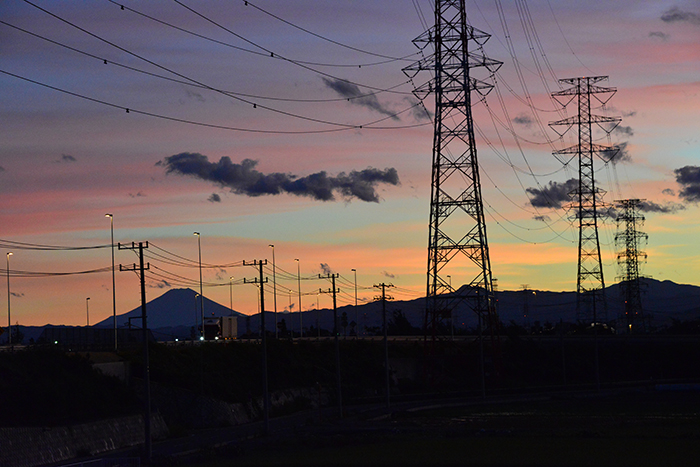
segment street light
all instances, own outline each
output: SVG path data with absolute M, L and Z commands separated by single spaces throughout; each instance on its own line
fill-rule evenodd
M 454 325 L 453 308 L 450 308 L 450 326 L 451 340 L 454 340 Z M 452 292 L 451 277 L 451 275 L 446 275 L 446 276 L 448 280 L 450 293 Z
M 89 328 L 89 303 L 90 297 L 87 297 L 86 300 L 86 307 L 87 325 Z
M 356 269 L 351 269 L 352 272 L 354 272 L 355 292 L 355 300 L 356 322 L 356 327 L 357 325 L 356 334 L 356 338 L 360 337 L 359 336 L 360 325 L 359 322 L 359 311 L 357 305 L 357 273 Z
M 200 301 L 201 331 L 200 340 L 203 340 L 204 338 L 203 317 L 204 315 L 203 303 L 204 305 L 203 298 L 202 272 L 201 249 L 201 236 L 199 232 L 195 232 L 193 233 L 198 239 L 199 263 L 200 287 Z
M 114 347 L 115 353 L 118 349 L 117 342 L 117 329 L 116 306 L 115 276 L 115 266 L 114 243 L 114 231 L 113 214 L 108 213 L 104 216 L 110 218 L 111 244 L 112 270 L 112 279 L 113 285 L 112 289 L 113 295 L 113 317 L 114 339 Z
M 298 302 L 299 306 L 300 324 L 300 338 L 303 337 L 303 322 L 302 315 L 303 317 L 302 310 L 301 296 L 300 281 L 300 262 L 299 258 L 294 260 L 297 262 L 298 270 Z
M 234 279 L 232 275 L 230 278 L 230 304 L 231 316 L 233 316 L 233 312 L 232 303 L 233 303 L 232 298 L 232 280 Z
M 12 344 L 11 316 L 10 287 L 10 264 L 9 257 L 13 255 L 12 251 L 6 254 L 7 262 L 7 270 L 6 268 L 7 276 L 7 293 L 8 291 L 7 299 L 8 307 L 7 305 L 8 311 L 8 345 Z
M 194 342 L 196 335 L 197 326 L 198 320 L 197 299 L 198 298 L 200 294 L 196 292 L 195 291 L 194 300 L 194 316 L 195 320 L 194 321 L 195 325 L 192 333 L 191 334 L 192 341 Z
M 269 247 L 272 248 L 273 270 L 273 293 L 274 311 L 275 323 L 274 327 L 275 331 L 275 336 L 276 340 L 278 337 L 277 314 L 276 290 L 276 272 L 275 255 L 274 244 L 269 244 Z

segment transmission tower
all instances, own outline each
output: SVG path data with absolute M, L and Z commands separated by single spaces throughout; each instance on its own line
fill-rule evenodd
M 465 0 L 437 1 L 435 3 L 435 25 L 413 41 L 422 50 L 430 43 L 433 47 L 433 53 L 403 70 L 412 79 L 420 71 L 432 71 L 432 79 L 413 91 L 421 101 L 431 93 L 435 95 L 434 128 L 430 217 L 429 227 L 425 329 L 434 339 L 437 331 L 449 319 L 451 311 L 465 299 L 479 318 L 480 323 L 490 324 L 495 313 L 491 270 L 471 109 L 473 90 L 485 96 L 493 86 L 471 76 L 473 69 L 483 67 L 493 74 L 503 63 L 484 57 L 481 48 L 490 35 L 467 24 Z M 449 278 L 465 277 L 464 287 L 452 288 Z
M 579 183 L 575 195 L 574 206 L 579 225 L 577 295 L 577 319 L 589 321 L 607 320 L 607 313 L 604 288 L 605 287 L 598 231 L 599 210 L 602 206 L 603 191 L 598 189 L 595 184 L 594 155 L 607 162 L 619 152 L 619 148 L 614 146 L 605 146 L 593 143 L 593 123 L 608 134 L 619 124 L 621 118 L 596 115 L 591 113 L 591 97 L 595 98 L 603 107 L 616 91 L 615 87 L 599 87 L 596 83 L 607 80 L 606 76 L 561 79 L 559 82 L 572 87 L 551 94 L 565 107 L 575 99 L 578 107 L 576 115 L 548 124 L 552 127 L 565 126 L 564 132 L 558 133 L 562 136 L 574 126 L 578 129 L 578 143 L 565 149 L 555 151 L 554 154 L 573 154 L 579 157 Z
M 631 333 L 635 330 L 645 331 L 645 322 L 642 309 L 639 266 L 640 258 L 646 260 L 647 256 L 645 252 L 640 250 L 641 245 L 646 242 L 648 238 L 647 234 L 639 231 L 638 227 L 642 226 L 645 220 L 644 216 L 638 213 L 638 207 L 642 200 L 636 199 L 616 200 L 618 207 L 622 209 L 622 214 L 617 216 L 618 232 L 615 236 L 616 245 L 620 248 L 617 255 L 617 261 L 622 271 L 622 275 L 618 277 L 625 305 L 625 318 L 627 326 L 627 332 Z

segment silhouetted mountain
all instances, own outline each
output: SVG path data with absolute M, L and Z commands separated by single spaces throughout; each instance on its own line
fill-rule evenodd
M 148 302 L 146 306 L 148 326 L 153 332 L 156 339 L 162 340 L 172 338 L 190 338 L 193 328 L 196 329 L 200 321 L 200 300 L 194 290 L 188 289 L 171 289 L 160 296 Z M 239 316 L 245 315 L 228 307 L 219 304 L 204 296 L 204 317 Z M 129 318 L 133 327 L 141 327 L 141 306 L 117 316 L 117 324 L 118 328 L 129 327 Z M 113 319 L 110 317 L 94 325 L 96 327 L 113 327 Z

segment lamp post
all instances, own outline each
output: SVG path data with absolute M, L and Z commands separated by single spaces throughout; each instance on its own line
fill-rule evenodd
M 454 326 L 453 319 L 454 321 L 453 314 L 453 310 L 454 309 L 450 308 L 450 326 L 451 340 L 454 340 Z M 452 275 L 448 275 L 445 277 L 447 277 L 449 285 L 449 290 L 452 294 L 451 276 Z
M 272 248 L 273 276 L 273 295 L 274 309 L 275 325 L 274 323 L 275 337 L 277 340 L 278 336 L 277 313 L 276 290 L 276 272 L 275 255 L 274 244 L 269 244 L 269 247 Z
M 6 254 L 7 262 L 7 270 L 6 268 L 7 276 L 7 290 L 8 296 L 7 294 L 8 312 L 8 345 L 12 344 L 11 316 L 11 306 L 10 295 L 11 297 L 10 288 L 10 262 L 9 257 L 13 255 L 12 251 Z
M 200 298 L 200 318 L 201 327 L 200 340 L 204 340 L 203 315 L 204 317 L 203 300 L 203 291 L 202 272 L 201 249 L 201 236 L 199 232 L 192 233 L 198 238 L 199 265 L 200 285 L 200 290 L 199 294 Z
M 233 305 L 232 296 L 232 280 L 234 279 L 232 275 L 229 279 L 230 281 L 230 304 L 231 316 L 233 316 L 233 312 L 232 303 Z
M 111 245 L 112 271 L 112 281 L 113 285 L 112 289 L 113 301 L 113 317 L 114 339 L 114 347 L 115 353 L 118 349 L 117 338 L 117 329 L 116 306 L 115 276 L 115 266 L 114 243 L 114 231 L 113 214 L 108 213 L 104 216 L 110 218 Z
M 198 319 L 197 300 L 199 296 L 199 293 L 195 292 L 194 299 L 194 322 L 195 324 L 193 332 L 191 335 L 192 340 L 194 343 L 196 336 L 196 332 Z
M 88 328 L 89 326 L 89 303 L 90 297 L 87 297 L 86 300 L 86 321 Z
M 356 338 L 359 338 L 360 325 L 359 322 L 359 311 L 357 305 L 357 273 L 356 269 L 351 269 L 352 272 L 354 272 L 354 282 L 355 290 L 354 292 L 355 296 L 355 300 L 356 322 L 357 329 L 356 332 Z
M 300 338 L 303 337 L 303 320 L 301 296 L 300 281 L 300 262 L 299 258 L 294 260 L 297 262 L 298 270 L 298 303 L 299 307 L 300 323 Z

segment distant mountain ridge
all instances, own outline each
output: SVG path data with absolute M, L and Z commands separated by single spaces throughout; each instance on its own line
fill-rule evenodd
M 538 323 L 576 322 L 576 292 L 527 291 L 501 291 L 496 293 L 499 318 L 505 325 L 511 322 L 528 327 Z M 642 302 L 644 313 L 650 315 L 653 326 L 662 326 L 670 324 L 672 320 L 691 320 L 700 318 L 700 287 L 692 285 L 642 278 Z M 191 289 L 172 289 L 147 303 L 148 323 L 156 338 L 162 340 L 178 338 L 189 339 L 195 326 L 199 321 L 199 300 L 195 302 L 196 292 Z M 285 321 L 286 327 L 298 333 L 301 320 L 306 333 L 310 326 L 330 330 L 333 326 L 333 313 L 329 308 L 298 313 L 278 312 L 277 322 Z M 380 326 L 382 322 L 382 307 L 380 302 L 369 302 L 355 307 L 351 305 L 340 306 L 337 310 L 339 319 L 345 312 L 349 323 L 355 321 L 361 329 Z M 239 337 L 248 331 L 257 332 L 260 322 L 260 314 L 249 316 L 212 301 L 204 296 L 204 317 L 237 316 Z M 419 328 L 423 326 L 425 307 L 425 297 L 403 301 L 395 300 L 387 303 L 387 313 L 390 320 L 395 311 L 400 311 L 412 325 Z M 624 313 L 624 301 L 621 295 L 621 287 L 619 283 L 606 288 L 606 297 L 608 305 L 608 323 L 615 320 Z M 453 313 L 455 324 L 457 328 L 476 328 L 476 316 L 463 302 Z M 128 327 L 130 318 L 133 326 L 140 327 L 141 308 L 137 307 L 116 317 L 119 328 Z M 45 326 L 37 327 L 20 326 L 26 344 L 31 337 L 36 340 Z M 274 314 L 268 309 L 268 331 L 274 331 Z M 97 327 L 112 327 L 112 321 L 111 316 L 93 326 Z M 7 333 L 0 336 L 0 343 L 7 341 Z

